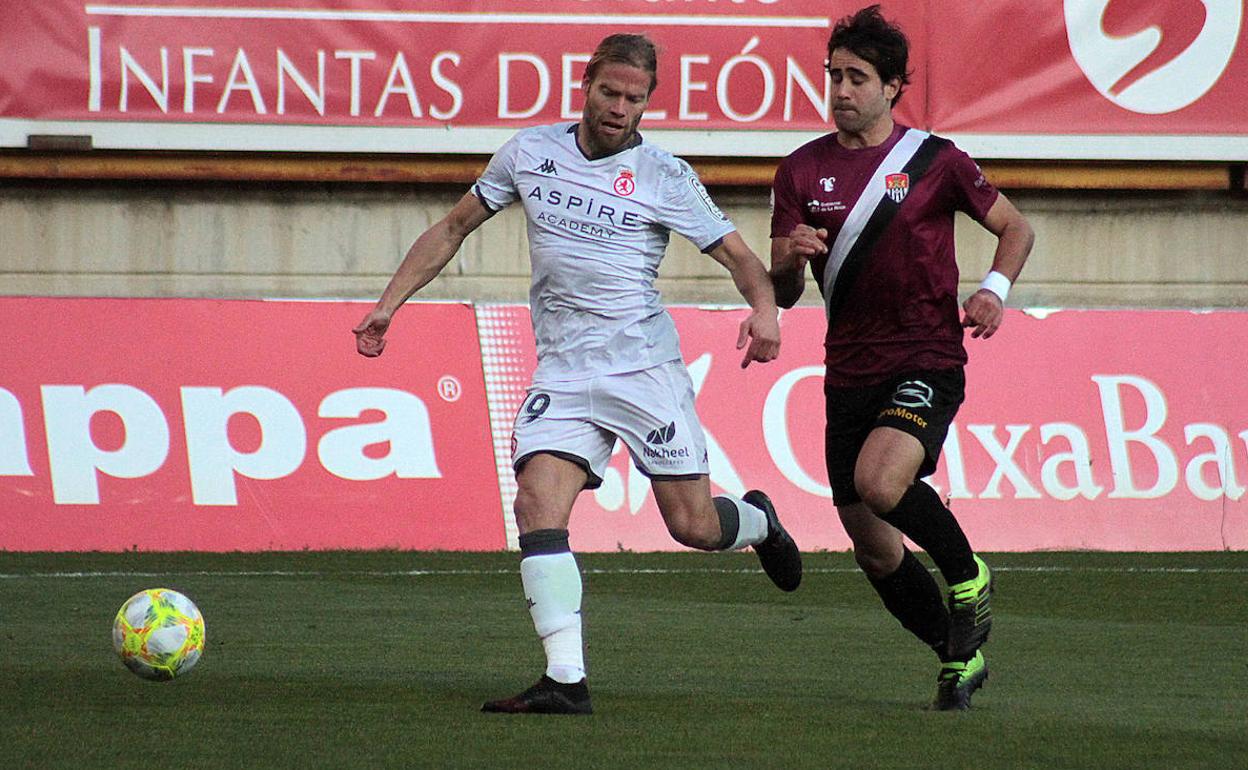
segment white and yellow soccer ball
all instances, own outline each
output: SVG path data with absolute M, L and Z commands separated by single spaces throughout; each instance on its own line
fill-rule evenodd
M 113 626 L 113 643 L 124 664 L 138 676 L 152 680 L 168 680 L 187 673 L 195 666 L 202 654 L 205 643 L 205 624 L 201 613 L 195 604 L 183 594 L 167 588 L 154 588 L 137 592 L 122 605 L 115 618 Z

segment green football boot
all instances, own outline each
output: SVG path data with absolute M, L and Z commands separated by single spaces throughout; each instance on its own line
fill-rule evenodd
M 971 706 L 971 697 L 975 691 L 982 687 L 988 676 L 988 668 L 982 653 L 977 651 L 970 661 L 953 661 L 942 663 L 938 678 L 937 695 L 930 708 L 941 711 L 968 710 Z
M 992 624 L 992 616 L 990 602 L 993 589 L 993 579 L 990 569 L 979 557 L 974 556 L 979 571 L 975 578 L 950 586 L 948 604 L 949 622 L 946 658 L 957 660 L 967 660 L 987 641 Z

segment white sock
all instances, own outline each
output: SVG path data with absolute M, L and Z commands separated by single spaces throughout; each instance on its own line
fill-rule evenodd
M 762 510 L 732 495 L 722 494 L 715 497 L 730 502 L 736 507 L 738 519 L 738 529 L 736 539 L 725 550 L 736 550 L 762 542 L 768 536 L 768 525 L 766 515 Z
M 535 629 L 543 644 L 547 660 L 546 675 L 558 682 L 573 683 L 581 681 L 586 675 L 583 647 L 581 613 L 582 583 L 578 566 L 572 552 L 526 556 L 520 562 L 522 582 Z

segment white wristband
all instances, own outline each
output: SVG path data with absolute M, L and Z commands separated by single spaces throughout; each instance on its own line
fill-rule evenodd
M 1010 280 L 1003 274 L 995 270 L 989 272 L 980 285 L 980 289 L 985 289 L 997 295 L 1004 304 L 1012 284 Z

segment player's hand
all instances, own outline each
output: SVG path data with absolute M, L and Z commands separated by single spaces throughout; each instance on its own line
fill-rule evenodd
M 828 249 L 827 241 L 828 231 L 824 228 L 816 229 L 804 224 L 795 226 L 789 237 L 789 249 L 790 255 L 800 259 L 803 268 L 805 261 L 814 256 L 827 253 Z
M 356 336 L 357 350 L 360 354 L 369 357 L 376 357 L 381 355 L 386 345 L 385 335 L 391 322 L 391 315 L 375 308 L 352 330 Z
M 1001 299 L 994 293 L 986 289 L 980 289 L 970 296 L 963 304 L 964 316 L 962 322 L 963 328 L 972 328 L 972 338 L 991 338 L 1001 325 L 1004 314 L 1004 308 Z
M 736 346 L 738 350 L 745 348 L 746 352 L 741 364 L 741 368 L 746 368 L 753 361 L 764 363 L 774 360 L 779 355 L 780 345 L 780 330 L 777 311 L 766 312 L 754 311 L 740 324 L 738 341 Z

